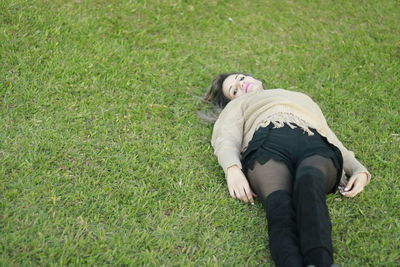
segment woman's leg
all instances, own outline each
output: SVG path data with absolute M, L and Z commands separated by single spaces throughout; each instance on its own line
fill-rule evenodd
M 306 265 L 325 266 L 330 266 L 333 262 L 333 251 L 331 235 L 331 223 L 326 203 L 326 193 L 330 191 L 335 184 L 337 175 L 337 171 L 331 159 L 323 157 L 318 155 L 314 155 L 303 160 L 299 165 L 296 170 L 293 198 L 294 205 L 296 210 L 297 223 L 298 225 L 301 251 L 304 257 L 304 262 Z
M 264 164 L 255 163 L 254 169 L 247 172 L 247 176 L 251 186 L 262 202 L 267 215 L 270 252 L 276 266 L 303 266 L 303 258 L 300 251 L 299 241 L 296 223 L 296 216 L 292 201 L 291 191 L 292 191 L 293 178 L 288 168 L 284 163 L 272 159 Z

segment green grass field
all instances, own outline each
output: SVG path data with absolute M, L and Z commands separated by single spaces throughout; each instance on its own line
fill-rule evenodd
M 399 115 L 400 93 L 400 2 L 395 0 L 245 1 L 138 0 L 104 1 L 65 0 L 45 1 L 0 0 L 0 266 L 63 265 L 86 266 L 273 266 L 268 249 L 265 216 L 260 202 L 250 206 L 229 197 L 223 174 L 210 146 L 212 127 L 199 119 L 196 112 L 208 108 L 200 99 L 214 75 L 227 71 L 243 71 L 263 79 L 266 88 L 283 88 L 305 92 L 319 103 L 331 127 L 342 141 L 371 171 L 373 180 L 363 193 L 353 199 L 343 198 L 339 194 L 327 196 L 333 225 L 335 261 L 345 266 L 400 266 L 400 235 L 400 119 Z

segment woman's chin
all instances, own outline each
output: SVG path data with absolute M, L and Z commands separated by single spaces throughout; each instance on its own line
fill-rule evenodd
M 259 86 L 255 85 L 250 88 L 252 89 L 247 92 L 250 93 L 258 91 L 263 90 L 262 86 Z

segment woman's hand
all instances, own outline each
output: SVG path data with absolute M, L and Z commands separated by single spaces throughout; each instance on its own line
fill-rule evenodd
M 368 182 L 368 177 L 366 173 L 362 172 L 363 173 L 357 173 L 350 177 L 350 178 L 346 186 L 342 192 L 341 191 L 342 195 L 343 195 L 347 197 L 353 197 L 355 196 L 363 190 L 365 186 Z
M 227 169 L 227 174 L 226 178 L 229 191 L 231 197 L 245 201 L 243 202 L 254 204 L 254 200 L 253 197 L 257 197 L 256 196 L 251 189 L 247 180 L 241 169 L 236 165 L 233 165 Z

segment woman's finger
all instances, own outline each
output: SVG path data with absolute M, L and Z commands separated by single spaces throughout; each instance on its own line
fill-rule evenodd
M 235 187 L 234 192 L 235 197 L 233 198 L 237 199 L 240 199 L 240 193 L 238 189 L 236 188 Z
M 245 188 L 243 188 L 244 200 L 244 202 L 248 203 L 251 202 L 251 196 L 249 196 L 249 195 Z
M 248 199 L 245 191 L 243 187 L 241 187 L 240 190 L 240 200 L 241 200 L 247 203 L 248 201 Z
M 238 199 L 239 199 L 247 203 L 248 201 L 246 194 L 243 187 L 241 185 L 238 189 L 237 193 Z
M 361 192 L 364 188 L 364 186 L 361 181 L 359 181 L 359 180 L 355 182 L 354 188 L 353 192 L 354 190 L 354 196 Z
M 354 181 L 355 183 L 357 177 L 356 176 L 352 176 L 349 180 L 344 190 L 346 192 L 350 191 L 352 188 L 354 184 Z
M 258 196 L 255 194 L 249 184 L 247 187 L 248 189 L 248 193 L 249 191 L 252 197 L 253 198 Z
M 347 197 L 354 197 L 355 195 L 355 188 L 351 189 L 353 190 L 343 192 L 342 194 Z
M 242 195 L 239 189 L 240 188 L 235 187 L 234 192 L 236 200 L 237 199 L 242 200 Z
M 362 191 L 364 187 L 363 184 L 356 180 L 353 185 L 353 187 L 350 191 L 344 192 L 344 195 L 348 197 L 353 197 L 355 196 Z
M 253 194 L 254 194 L 249 187 L 250 186 L 248 186 L 244 188 L 245 193 L 247 197 L 248 203 L 254 204 Z
M 232 198 L 236 198 L 235 193 L 233 188 L 229 188 L 229 193 Z

